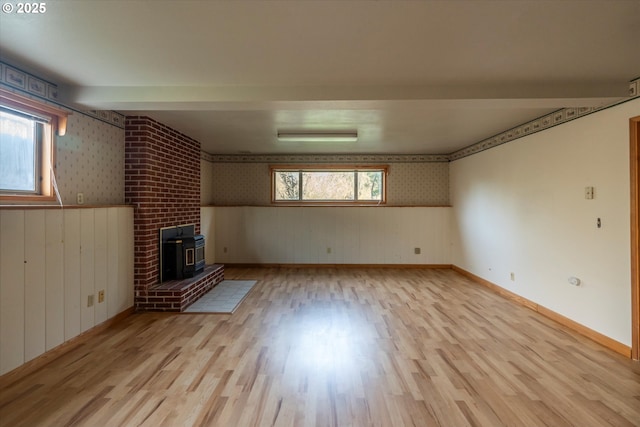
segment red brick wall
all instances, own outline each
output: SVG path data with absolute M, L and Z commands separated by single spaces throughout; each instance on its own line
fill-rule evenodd
M 136 305 L 147 297 L 148 289 L 159 283 L 159 228 L 187 224 L 196 224 L 196 233 L 200 233 L 200 143 L 148 117 L 131 116 L 126 118 L 125 135 L 125 203 L 134 205 L 135 279 Z

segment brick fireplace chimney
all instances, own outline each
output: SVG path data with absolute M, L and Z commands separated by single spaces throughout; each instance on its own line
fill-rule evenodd
M 200 143 L 148 117 L 131 116 L 126 118 L 125 133 L 125 202 L 134 206 L 135 282 L 135 299 L 136 307 L 147 306 L 150 288 L 159 283 L 159 228 L 187 224 L 195 224 L 195 232 L 200 233 Z

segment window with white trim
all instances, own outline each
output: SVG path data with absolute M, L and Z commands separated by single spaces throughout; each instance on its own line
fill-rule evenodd
M 383 204 L 386 200 L 386 184 L 387 166 L 334 166 L 313 165 L 309 166 L 271 166 L 272 203 L 317 204 L 329 203 L 336 204 Z

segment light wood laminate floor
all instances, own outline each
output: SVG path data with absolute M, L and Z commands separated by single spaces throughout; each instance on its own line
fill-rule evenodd
M 234 315 L 141 313 L 131 316 L 29 376 L 0 391 L 0 426 L 381 426 L 555 426 L 640 426 L 640 365 L 606 349 L 529 310 L 504 299 L 450 270 L 325 268 L 283 269 L 227 269 L 226 279 L 259 280 Z

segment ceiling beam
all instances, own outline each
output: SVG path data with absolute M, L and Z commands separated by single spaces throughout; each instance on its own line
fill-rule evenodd
M 416 103 L 423 108 L 538 108 L 593 107 L 609 104 L 627 96 L 628 82 L 602 83 L 592 82 L 584 84 L 544 84 L 441 86 L 360 86 L 338 87 L 315 86 L 283 87 L 245 86 L 179 86 L 163 87 L 151 86 L 121 87 L 101 86 L 67 87 L 62 90 L 67 102 L 89 108 L 121 110 L 154 110 L 225 111 L 257 109 L 261 110 L 280 109 L 328 109 L 332 108 L 365 109 L 392 108 L 396 105 L 406 107 L 407 103 Z

